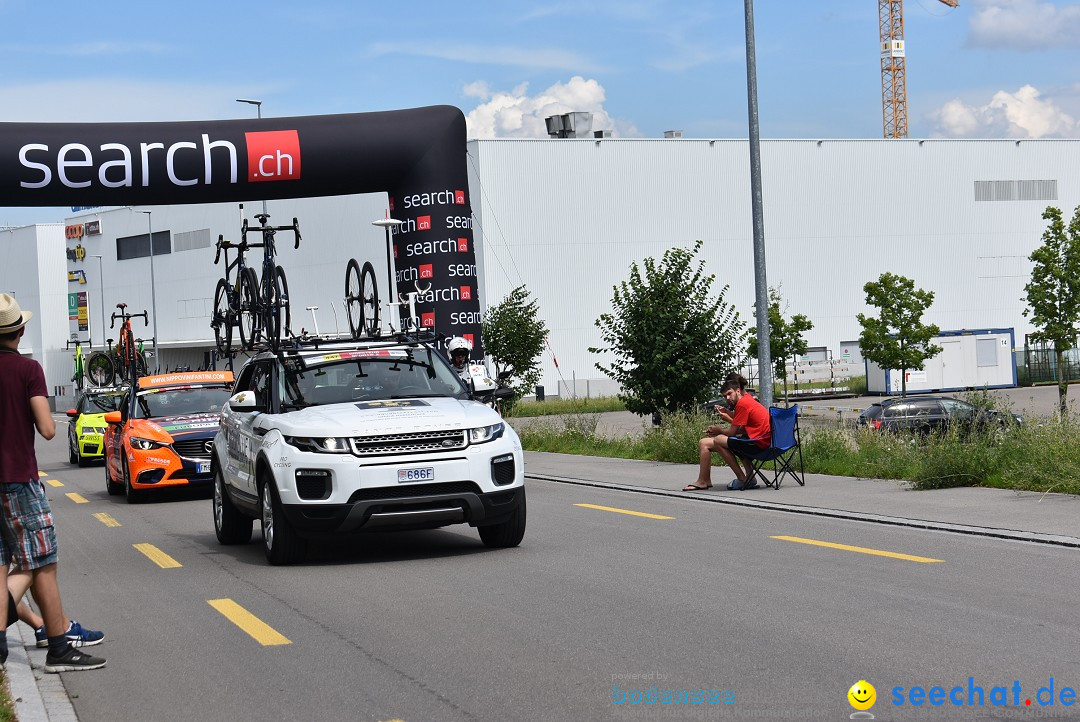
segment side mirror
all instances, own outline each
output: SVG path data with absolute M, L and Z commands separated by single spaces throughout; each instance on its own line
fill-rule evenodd
M 255 391 L 245 390 L 234 394 L 227 402 L 231 410 L 239 412 L 251 412 L 258 409 Z
M 66 416 L 70 418 L 75 418 L 78 416 L 78 412 L 75 408 L 71 408 L 66 411 Z
M 105 414 L 104 418 L 107 424 L 122 424 L 122 415 L 120 411 L 113 411 Z
M 515 373 L 511 370 L 505 370 L 498 373 L 497 378 L 498 380 L 503 381 L 512 377 Z
M 501 400 L 511 399 L 515 394 L 514 388 L 506 387 L 500 387 L 491 394 L 494 399 Z
M 471 376 L 470 381 L 472 388 L 474 394 L 486 395 L 494 391 L 498 388 L 498 384 L 493 380 L 482 373 L 476 373 Z

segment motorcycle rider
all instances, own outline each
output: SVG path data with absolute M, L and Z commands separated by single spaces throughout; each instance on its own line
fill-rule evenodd
M 469 363 L 469 358 L 472 351 L 472 344 L 466 339 L 462 337 L 454 337 L 447 343 L 447 353 L 452 365 L 462 379 L 468 382 L 471 378 Z

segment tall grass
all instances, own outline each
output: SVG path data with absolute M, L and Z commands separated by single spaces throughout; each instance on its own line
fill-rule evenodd
M 511 410 L 504 414 L 509 417 L 531 417 L 570 414 L 595 413 L 618 411 L 625 411 L 625 405 L 616 397 L 601 397 L 589 398 L 579 397 L 563 399 L 559 398 L 549 399 L 541 402 L 530 400 L 521 400 L 514 404 Z
M 907 480 L 915 490 L 978 485 L 1005 488 L 1080 494 L 1080 423 L 1076 420 L 1032 419 L 1019 428 L 964 434 L 957 431 L 921 437 L 882 433 L 862 428 L 803 428 L 803 456 L 806 472 L 843 476 Z M 519 432 L 525 448 L 531 450 L 693 464 L 697 462 L 697 443 L 706 427 L 717 419 L 699 412 L 688 416 L 675 414 L 664 416 L 659 427 L 647 429 L 643 434 L 612 439 L 597 435 L 597 414 L 572 414 L 557 420 L 537 422 Z M 714 464 L 723 465 L 720 455 L 714 455 Z

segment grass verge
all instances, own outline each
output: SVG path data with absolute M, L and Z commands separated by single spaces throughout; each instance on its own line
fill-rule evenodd
M 965 435 L 955 432 L 921 438 L 850 428 L 803 428 L 803 456 L 806 472 L 840 476 L 908 480 L 915 489 L 933 489 L 962 486 L 977 486 L 1080 494 L 1080 423 L 1076 420 L 1031 419 L 1021 428 Z M 642 435 L 608 439 L 596 433 L 599 417 L 595 414 L 580 413 L 538 422 L 518 431 L 525 449 L 529 450 L 692 464 L 697 462 L 697 443 L 705 427 L 716 420 L 704 414 L 666 416 L 659 427 L 647 429 Z M 719 455 L 714 455 L 714 465 L 724 464 Z
M 512 417 L 532 417 L 573 414 L 625 411 L 625 406 L 622 401 L 615 397 L 587 398 L 551 399 L 540 402 L 524 400 L 519 401 L 513 405 L 507 416 Z
M 17 718 L 15 712 L 14 703 L 11 697 L 6 671 L 0 670 L 0 701 L 0 722 L 16 722 Z

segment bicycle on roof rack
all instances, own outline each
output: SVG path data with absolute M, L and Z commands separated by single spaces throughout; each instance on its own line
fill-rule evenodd
M 292 231 L 295 239 L 294 248 L 298 248 L 301 240 L 298 220 L 294 217 L 291 226 L 270 226 L 268 213 L 254 215 L 260 224 L 256 227 L 249 226 L 247 217 L 242 220 L 240 243 L 231 243 L 219 235 L 215 263 L 219 262 L 222 250 L 237 248 L 237 258 L 230 263 L 226 252 L 226 275 L 217 282 L 211 325 L 215 333 L 215 342 L 220 353 L 229 357 L 235 350 L 232 345 L 232 329 L 236 328 L 240 337 L 240 350 L 251 350 L 258 344 L 264 344 L 277 351 L 283 337 L 291 337 L 291 313 L 288 283 L 284 269 L 276 263 L 276 233 Z M 252 248 L 263 248 L 262 276 L 260 281 L 252 267 L 246 263 L 246 252 Z M 257 232 L 261 235 L 261 242 L 249 242 L 246 235 Z M 229 272 L 236 269 L 235 280 L 230 280 Z
M 114 327 L 117 319 L 122 320 L 119 338 L 114 348 L 111 338 L 107 340 L 108 351 L 97 351 L 91 354 L 86 363 L 86 376 L 94 386 L 112 386 L 116 380 L 135 382 L 138 378 L 147 374 L 147 368 L 145 355 L 142 349 L 142 339 L 136 340 L 132 332 L 131 319 L 140 317 L 144 318 L 144 325 L 149 325 L 147 311 L 135 314 L 126 312 L 127 304 L 121 303 L 116 305 L 120 312 L 112 312 L 110 328 Z
M 78 339 L 76 334 L 72 334 L 73 338 L 65 343 L 66 348 L 70 349 L 73 344 L 75 347 L 75 353 L 73 363 L 73 374 L 70 380 L 74 383 L 76 392 L 81 392 L 84 388 L 86 377 L 84 356 L 82 352 L 82 345 L 85 343 L 89 346 L 89 342 L 84 342 Z
M 354 257 L 348 261 L 346 272 L 344 304 L 346 308 L 349 326 L 352 338 L 357 340 L 363 337 L 377 338 L 381 335 L 379 293 L 373 265 L 367 260 L 362 267 Z

